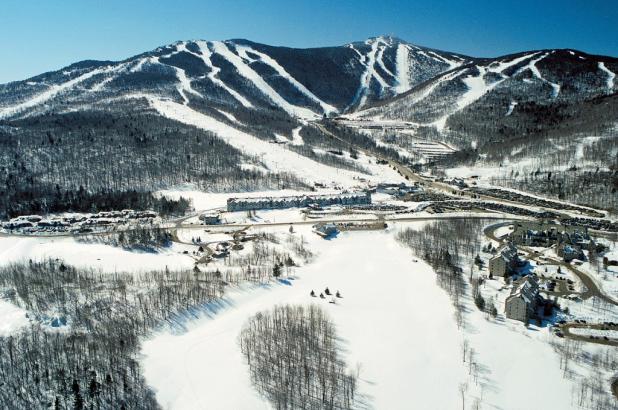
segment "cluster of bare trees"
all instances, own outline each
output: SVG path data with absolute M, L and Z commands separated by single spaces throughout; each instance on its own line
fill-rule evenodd
M 259 392 L 269 399 L 276 409 L 349 409 L 353 407 L 357 385 L 357 378 L 347 370 L 346 364 L 340 355 L 335 326 L 320 307 L 312 305 L 306 307 L 285 305 L 276 307 L 269 311 L 259 313 L 249 319 L 243 328 L 239 337 L 239 344 L 250 368 L 251 380 Z
M 155 225 L 154 227 L 133 227 L 125 231 L 122 231 L 76 237 L 77 240 L 90 243 L 97 243 L 129 249 L 139 249 L 147 251 L 156 251 L 161 248 L 171 244 L 172 236 L 170 231 Z
M 78 269 L 60 262 L 48 260 L 43 262 L 20 263 L 0 268 L 0 286 L 6 298 L 28 310 L 32 325 L 20 333 L 0 338 L 0 408 L 23 409 L 43 408 L 60 409 L 158 409 L 153 393 L 146 384 L 138 362 L 140 340 L 162 322 L 175 322 L 194 307 L 217 301 L 223 293 L 222 283 L 213 272 L 187 271 L 165 271 L 134 274 L 108 273 L 85 269 Z
M 607 372 L 614 373 L 618 367 L 618 351 L 611 347 L 604 347 L 592 353 L 583 349 L 581 341 L 566 338 L 552 340 L 551 345 L 560 357 L 560 367 L 563 371 L 563 378 L 573 380 L 574 384 L 572 391 L 574 401 L 581 409 L 608 410 L 615 409 L 616 402 L 610 391 L 610 381 L 604 376 Z M 590 369 L 590 374 L 580 374 L 573 365 L 580 364 Z
M 523 167 L 509 173 L 493 177 L 490 181 L 494 184 L 534 193 L 609 211 L 614 214 L 618 214 L 618 165 L 614 169 L 604 170 L 597 168 L 593 170 L 585 168 L 581 169 L 576 166 L 571 166 L 566 169 L 529 168 Z
M 301 263 L 309 262 L 313 257 L 311 250 L 307 247 L 307 243 L 303 236 L 291 233 L 286 235 L 285 243 L 281 244 L 280 238 L 270 233 L 261 232 L 251 244 L 251 250 L 246 253 L 239 253 L 233 252 L 223 261 L 227 269 L 220 273 L 224 281 L 230 283 L 238 283 L 244 281 L 255 283 L 266 283 L 274 277 L 289 276 L 292 272 L 293 268 Z
M 433 268 L 436 273 L 438 285 L 449 293 L 456 311 L 455 316 L 458 326 L 463 326 L 464 322 L 461 297 L 465 294 L 466 284 L 462 268 L 465 258 L 472 258 L 480 252 L 481 242 L 479 238 L 479 233 L 485 221 L 478 219 L 450 219 L 425 225 L 422 229 L 407 228 L 398 234 L 398 239 L 413 250 L 415 254 L 427 261 Z

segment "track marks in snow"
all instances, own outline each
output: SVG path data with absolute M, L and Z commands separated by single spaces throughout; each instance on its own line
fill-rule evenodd
M 607 82 L 606 82 L 608 90 L 608 93 L 612 93 L 613 91 L 616 74 L 607 68 L 603 62 L 598 62 L 598 67 L 599 69 L 607 74 Z

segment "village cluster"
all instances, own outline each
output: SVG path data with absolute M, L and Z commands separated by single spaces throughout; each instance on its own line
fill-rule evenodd
M 595 255 L 604 252 L 604 246 L 594 241 L 589 234 L 587 228 L 583 227 L 564 225 L 550 221 L 517 221 L 503 243 L 498 249 L 489 249 L 494 255 L 489 259 L 488 266 L 489 278 L 502 278 L 507 281 L 513 281 L 513 285 L 509 296 L 504 301 L 505 317 L 527 323 L 533 319 L 539 319 L 541 308 L 544 315 L 550 314 L 555 306 L 549 297 L 563 297 L 573 300 L 578 300 L 578 292 L 575 287 L 575 281 L 564 274 L 574 269 L 570 263 L 573 262 L 576 266 L 586 260 L 586 251 Z M 543 265 L 550 265 L 557 268 L 555 277 L 547 273 L 547 267 L 543 270 Z M 540 250 L 550 251 L 550 255 L 554 254 L 555 258 L 542 256 Z M 535 261 L 538 266 L 532 267 L 529 261 Z M 545 294 L 545 299 L 540 295 Z
M 12 232 L 17 231 L 24 234 L 49 233 L 84 233 L 108 229 L 113 226 L 136 223 L 140 224 L 153 222 L 158 218 L 158 214 L 153 211 L 137 211 L 128 210 L 117 211 L 101 212 L 93 214 L 74 214 L 51 217 L 44 217 L 37 215 L 20 216 L 12 219 L 2 224 L 2 228 L 7 231 Z

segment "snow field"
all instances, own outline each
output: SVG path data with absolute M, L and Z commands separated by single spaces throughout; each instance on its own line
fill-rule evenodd
M 468 296 L 464 300 L 468 313 L 464 330 L 458 330 L 453 319 L 453 307 L 448 297 L 436 284 L 431 268 L 398 244 L 394 236 L 398 229 L 409 226 L 422 226 L 425 222 L 415 223 L 398 223 L 386 232 L 346 232 L 331 240 L 322 240 L 308 231 L 308 227 L 296 226 L 297 234 L 303 234 L 317 256 L 313 262 L 298 269 L 291 285 L 277 284 L 249 289 L 245 287 L 230 289 L 217 310 L 185 325 L 185 331 L 163 330 L 145 343 L 143 363 L 147 380 L 155 390 L 162 405 L 171 409 L 216 408 L 270 408 L 269 404 L 256 395 L 249 380 L 248 369 L 235 342 L 245 320 L 254 313 L 283 303 L 318 303 L 329 312 L 344 346 L 347 362 L 351 369 L 360 370 L 359 392 L 368 408 L 383 409 L 409 408 L 410 402 L 420 409 L 449 409 L 462 407 L 458 384 L 467 380 L 466 406 L 481 398 L 483 408 L 521 409 L 529 408 L 533 399 L 534 408 L 576 408 L 571 402 L 571 382 L 562 378 L 559 358 L 548 342 L 553 337 L 546 328 L 531 326 L 527 330 L 521 323 L 503 319 L 501 315 L 494 321 L 478 310 Z M 461 345 L 464 338 L 470 342 L 479 376 L 476 382 L 461 357 Z M 335 305 L 307 296 L 311 290 L 320 292 L 326 287 L 341 291 L 344 297 Z M 506 292 L 502 291 L 495 303 L 501 313 Z M 526 392 L 539 391 L 545 392 L 531 399 Z M 498 281 L 491 281 L 488 286 L 499 285 Z
M 181 252 L 189 249 L 185 246 L 175 244 L 156 253 L 141 251 L 130 251 L 122 248 L 96 243 L 81 243 L 70 237 L 53 238 L 13 237 L 4 238 L 0 236 L 0 265 L 4 265 L 29 260 L 60 259 L 71 265 L 79 267 L 98 269 L 104 272 L 113 272 L 117 271 L 134 272 L 165 269 L 166 265 L 170 270 L 183 269 L 192 269 L 194 260 Z

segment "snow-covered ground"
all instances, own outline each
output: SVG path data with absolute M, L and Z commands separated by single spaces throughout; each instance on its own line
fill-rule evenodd
M 7 301 L 0 299 L 0 337 L 5 337 L 27 325 L 29 321 L 26 315 L 27 313 L 25 310 L 18 307 Z
M 400 223 L 386 232 L 346 232 L 327 242 L 311 234 L 308 227 L 297 227 L 296 235 L 303 234 L 309 241 L 309 247 L 318 254 L 315 261 L 297 270 L 295 279 L 283 284 L 252 288 L 245 287 L 228 290 L 224 300 L 199 319 L 183 324 L 182 329 L 164 329 L 145 342 L 143 364 L 147 381 L 156 390 L 157 398 L 165 409 L 222 408 L 247 409 L 270 408 L 269 404 L 257 395 L 251 385 L 247 368 L 236 342 L 240 330 L 248 316 L 282 303 L 319 303 L 328 311 L 335 323 L 343 344 L 348 365 L 361 371 L 359 391 L 370 408 L 381 409 L 409 408 L 412 402 L 417 409 L 452 409 L 461 407 L 460 383 L 467 380 L 466 409 L 477 398 L 482 398 L 483 408 L 508 409 L 539 408 L 575 409 L 571 402 L 571 383 L 563 379 L 557 355 L 547 342 L 552 337 L 546 329 L 531 326 L 527 331 L 519 322 L 499 320 L 492 321 L 470 304 L 465 331 L 458 330 L 453 319 L 453 309 L 449 298 L 436 284 L 432 269 L 421 261 L 413 262 L 414 256 L 396 241 L 394 234 L 401 226 L 422 226 L 422 223 Z M 464 337 L 475 350 L 475 360 L 479 369 L 478 385 L 473 380 L 461 358 L 461 344 Z M 327 286 L 332 290 L 340 290 L 344 297 L 335 305 L 308 297 L 311 290 L 321 291 Z M 545 392 L 532 398 L 526 392 Z M 284 235 L 286 230 L 282 228 L 277 231 Z
M 421 262 L 413 263 L 411 253 L 399 245 L 390 233 L 363 232 L 343 233 L 331 241 L 323 240 L 307 231 L 303 232 L 319 255 L 315 262 L 297 270 L 298 276 L 290 286 L 281 284 L 252 290 L 236 289 L 228 293 L 221 305 L 228 306 L 212 317 L 206 316 L 187 325 L 188 331 L 179 334 L 172 331 L 163 331 L 144 344 L 144 367 L 147 380 L 157 391 L 157 398 L 164 407 L 184 409 L 209 407 L 243 409 L 270 408 L 254 392 L 249 379 L 248 370 L 236 342 L 240 329 L 250 315 L 281 303 L 320 303 L 330 314 L 344 343 L 348 363 L 354 370 L 360 362 L 360 393 L 366 397 L 371 407 L 378 409 L 409 408 L 407 398 L 412 397 L 419 403 L 433 403 L 434 408 L 455 408 L 459 405 L 458 384 L 465 376 L 459 357 L 458 331 L 452 318 L 452 309 L 447 296 L 437 287 L 430 267 Z M 309 296 L 311 289 L 320 292 L 327 286 L 332 290 L 340 290 L 344 296 L 336 306 Z M 434 386 L 442 385 L 441 394 L 436 394 Z M 431 305 L 432 315 L 426 314 Z
M 69 264 L 80 267 L 99 269 L 106 272 L 122 271 L 131 272 L 165 269 L 166 265 L 171 269 L 189 269 L 193 267 L 193 258 L 181 253 L 188 247 L 175 244 L 158 252 L 130 251 L 119 247 L 115 247 L 98 243 L 81 243 L 70 237 L 52 238 L 0 237 L 0 266 L 30 259 L 36 260 L 53 259 L 59 258 Z
M 590 260 L 589 252 L 585 251 L 587 259 L 577 267 L 589 274 L 604 293 L 609 297 L 618 302 L 618 266 L 610 266 L 604 267 L 603 262 L 604 257 L 614 261 L 618 260 L 618 249 L 615 242 L 599 239 L 599 242 L 604 244 L 609 247 L 608 251 L 597 257 L 596 264 L 593 265 Z

